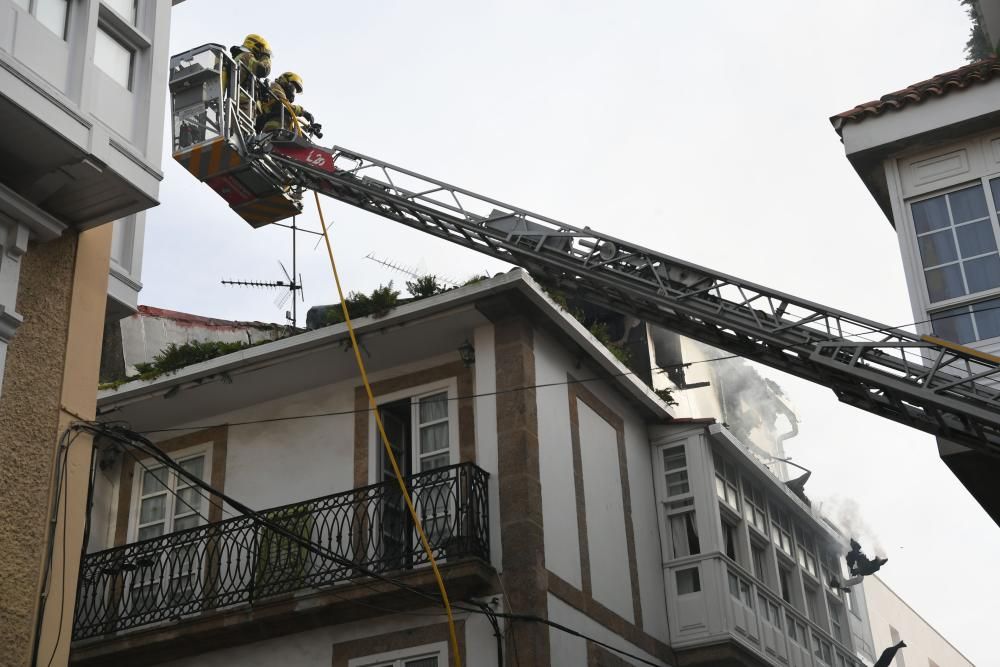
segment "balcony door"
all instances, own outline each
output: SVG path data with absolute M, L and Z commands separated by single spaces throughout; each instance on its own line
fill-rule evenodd
M 435 546 L 444 539 L 454 513 L 452 471 L 434 472 L 452 464 L 452 419 L 449 392 L 439 390 L 386 403 L 380 406 L 380 413 L 392 451 L 407 482 L 408 490 L 429 541 Z M 418 562 L 425 559 L 401 492 L 395 484 L 395 476 L 383 445 L 378 441 L 380 481 L 387 482 L 381 510 L 381 536 L 384 561 L 391 570 L 412 566 L 414 554 L 420 554 Z

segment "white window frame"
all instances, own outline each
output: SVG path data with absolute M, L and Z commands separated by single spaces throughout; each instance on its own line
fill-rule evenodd
M 109 6 L 101 3 L 99 7 L 97 29 L 106 33 L 109 37 L 128 50 L 131 54 L 129 81 L 126 91 L 133 94 L 142 92 L 136 90 L 137 79 L 141 77 L 141 68 L 148 66 L 148 60 L 147 56 L 152 44 L 151 40 L 138 28 L 145 20 L 144 3 L 139 3 L 136 12 L 136 20 L 134 24 L 130 23 Z M 95 54 L 91 54 L 91 64 L 105 76 L 120 85 L 111 75 L 98 65 L 95 58 Z
M 440 667 L 447 667 L 448 661 L 448 643 L 443 641 L 398 650 L 349 659 L 347 667 L 403 667 L 407 661 L 430 658 L 437 658 Z M 370 638 L 373 644 L 377 644 L 378 636 Z
M 912 268 L 912 275 L 921 303 L 922 309 L 929 321 L 936 313 L 1000 297 L 1000 286 L 987 290 L 935 302 L 931 300 L 926 282 L 924 266 L 920 253 L 917 233 L 911 205 L 972 187 L 978 184 L 983 188 L 986 204 L 998 249 L 1000 252 L 1000 220 L 991 191 L 990 180 L 1000 177 L 1000 171 L 986 173 L 954 185 L 910 197 L 903 200 L 906 237 L 906 261 Z M 992 345 L 1000 342 L 1000 336 L 975 341 L 975 345 Z M 917 326 L 928 332 L 933 331 L 933 322 L 928 321 Z
M 447 391 L 449 448 L 449 466 L 460 462 L 459 451 L 459 439 L 457 377 L 450 377 L 442 380 L 401 390 L 376 397 L 376 405 L 380 407 L 386 404 L 410 398 L 411 410 L 411 458 L 410 463 L 413 474 L 417 474 L 419 459 L 419 399 L 442 392 Z M 375 418 L 374 413 L 369 413 L 369 479 L 372 484 L 381 482 L 381 458 L 384 448 Z
M 29 8 L 25 8 L 16 2 L 12 3 L 15 8 L 28 14 L 36 21 L 52 33 L 51 28 L 45 25 L 37 16 L 37 7 L 40 0 L 27 0 Z M 70 0 L 66 0 L 66 17 L 64 21 L 63 30 L 61 35 L 56 35 L 58 39 L 68 43 L 69 35 L 69 28 L 74 9 Z
M 129 513 L 128 543 L 136 542 L 138 537 L 141 502 L 141 487 L 143 476 L 146 471 L 141 465 L 154 469 L 163 465 L 153 458 L 145 458 L 138 462 L 133 462 L 133 471 L 132 490 Z M 203 468 L 203 480 L 210 481 L 212 477 L 212 457 L 213 443 L 208 442 L 168 454 L 173 461 L 179 461 L 200 455 L 204 456 L 205 462 Z M 172 533 L 173 515 L 173 508 L 177 500 L 172 490 L 176 485 L 176 481 L 167 493 L 167 503 L 166 516 L 171 529 L 164 531 L 164 535 Z M 201 512 L 208 515 L 208 501 L 202 503 Z M 179 473 L 168 469 L 168 473 L 175 481 Z M 204 525 L 204 521 L 199 518 L 199 525 Z

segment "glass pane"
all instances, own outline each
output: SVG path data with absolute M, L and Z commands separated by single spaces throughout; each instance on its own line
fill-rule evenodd
M 676 577 L 678 592 L 679 595 L 692 594 L 700 591 L 700 577 L 698 568 L 691 568 L 687 569 L 676 571 Z
M 667 471 L 686 467 L 686 461 L 683 447 L 674 447 L 663 451 L 664 466 Z
M 918 244 L 922 262 L 924 267 L 931 267 L 957 260 L 954 238 L 950 228 L 942 231 L 918 237 Z
M 68 8 L 68 0 L 36 0 L 35 11 L 35 15 L 39 22 L 54 33 L 61 38 L 65 38 Z
M 139 529 L 138 534 L 138 540 L 143 540 L 161 536 L 163 533 L 163 523 L 147 526 Z
M 438 667 L 438 661 L 437 657 L 428 657 L 415 660 L 404 661 L 404 667 Z
M 997 249 L 992 222 L 988 220 L 959 226 L 955 228 L 960 250 L 963 257 L 970 257 L 991 252 Z M 928 236 L 937 236 L 941 234 L 934 234 Z
M 436 455 L 425 458 L 420 460 L 420 471 L 422 472 L 431 470 L 442 467 L 448 466 L 450 462 L 448 453 Z
M 932 315 L 933 330 L 935 335 L 944 339 L 963 344 L 974 341 L 976 338 L 972 322 L 972 318 L 968 311 L 968 307 L 963 306 L 958 308 L 946 310 Z M 1000 326 L 1000 318 L 998 318 L 998 326 Z
M 175 503 L 174 512 L 175 516 L 189 514 L 193 512 L 200 512 L 203 500 L 198 490 L 192 487 L 188 487 L 177 490 L 177 500 Z
M 102 29 L 98 29 L 96 36 L 94 56 L 94 63 L 115 81 L 125 88 L 131 89 L 131 74 L 133 53 Z
M 939 196 L 931 199 L 913 203 L 911 207 L 916 232 L 919 234 L 936 229 L 940 229 L 950 225 L 944 196 Z
M 139 523 L 143 524 L 155 521 L 161 521 L 165 518 L 166 500 L 166 495 L 164 494 L 142 500 L 140 507 L 140 512 Z
M 420 428 L 420 453 L 424 454 L 448 449 L 449 444 L 448 440 L 448 424 L 447 422 Z
M 982 186 L 978 185 L 948 194 L 953 220 L 957 223 L 987 217 L 988 212 Z
M 681 472 L 666 474 L 667 492 L 668 497 L 682 494 L 690 492 L 686 470 Z
M 179 465 L 186 471 L 198 478 L 203 480 L 204 456 L 197 456 L 199 457 L 190 458 L 180 462 Z M 187 483 L 186 481 L 182 481 L 183 485 Z
M 964 266 L 969 293 L 974 293 L 1000 286 L 1000 255 L 994 254 L 964 262 Z
M 153 468 L 144 472 L 142 486 L 141 495 L 147 495 L 163 491 L 164 492 L 168 474 L 163 466 L 158 468 Z
M 928 292 L 931 302 L 940 301 L 966 294 L 959 266 L 956 264 L 925 271 L 925 279 L 927 284 Z
M 739 581 L 737 577 L 732 573 L 728 573 L 728 578 L 729 590 L 731 594 L 735 597 L 739 598 Z
M 421 424 L 448 418 L 448 402 L 446 393 L 443 393 L 419 399 L 419 410 L 420 422 Z
M 984 340 L 1000 336 L 1000 299 L 993 299 L 982 302 L 973 305 L 972 308 L 975 313 L 975 317 L 979 340 Z M 972 339 L 964 341 L 957 342 L 970 342 Z
M 996 210 L 1000 213 L 1000 178 L 995 178 L 990 181 L 990 185 L 995 206 Z
M 200 525 L 200 516 L 193 514 L 188 516 L 175 519 L 173 527 L 174 531 L 178 531 L 194 527 Z
M 129 22 L 135 25 L 136 15 L 136 10 L 137 0 L 103 0 L 103 3 L 115 11 Z

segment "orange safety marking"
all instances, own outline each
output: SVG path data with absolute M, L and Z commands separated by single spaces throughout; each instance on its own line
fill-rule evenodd
M 193 148 L 190 153 L 190 163 L 187 165 L 188 171 L 201 180 L 200 168 L 201 154 L 203 146 L 200 145 Z
M 923 335 L 921 339 L 928 342 L 984 360 L 996 364 L 1000 364 L 1000 357 L 989 354 L 969 347 L 931 336 Z
M 218 173 L 222 158 L 223 150 L 223 142 L 220 141 L 213 144 L 211 149 L 207 172 L 206 176 L 213 176 Z

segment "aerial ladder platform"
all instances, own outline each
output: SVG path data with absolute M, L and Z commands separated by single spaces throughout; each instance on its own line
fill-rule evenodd
M 526 269 L 538 281 L 592 302 L 827 387 L 844 403 L 991 455 L 1000 455 L 1000 358 L 941 339 L 911 333 L 708 269 L 585 227 L 581 229 L 341 147 L 323 148 L 301 132 L 258 133 L 239 105 L 240 85 L 250 73 L 241 72 L 224 48 L 210 43 L 171 58 L 173 158 L 222 196 L 239 215 L 256 228 L 300 213 L 302 195 L 310 190 Z

